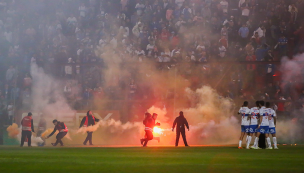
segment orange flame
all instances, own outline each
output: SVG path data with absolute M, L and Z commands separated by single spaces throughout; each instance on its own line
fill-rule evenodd
M 163 134 L 163 129 L 162 129 L 158 127 L 154 127 L 153 129 L 153 133 L 156 134 Z

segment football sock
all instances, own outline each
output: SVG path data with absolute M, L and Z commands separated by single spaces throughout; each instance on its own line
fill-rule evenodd
M 276 137 L 273 137 L 274 148 L 277 148 L 277 141 Z
M 269 149 L 271 146 L 271 141 L 269 137 L 267 137 L 267 141 Z
M 254 147 L 257 147 L 258 145 L 259 138 L 257 137 L 255 138 Z
M 240 140 L 239 143 L 239 147 L 242 147 L 242 140 Z
M 248 148 L 250 144 L 252 137 L 250 136 L 249 135 L 246 148 Z

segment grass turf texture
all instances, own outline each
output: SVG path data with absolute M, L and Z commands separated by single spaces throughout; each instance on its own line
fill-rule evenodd
M 128 148 L 66 148 L 34 147 L 30 148 L 8 147 L 0 147 L 0 172 L 3 173 L 17 172 L 28 173 L 46 173 L 50 172 L 55 173 L 85 172 L 87 173 L 100 172 L 113 173 L 111 172 L 124 173 L 132 173 L 139 172 L 143 173 L 182 172 L 189 172 L 193 173 L 204 172 L 229 172 L 231 173 L 242 172 L 246 173 L 251 172 L 259 173 L 258 172 L 276 173 L 281 172 L 304 172 L 304 146 L 279 146 L 280 150 L 248 150 L 244 149 L 240 150 L 235 147 L 200 147 L 180 148 L 168 147 Z

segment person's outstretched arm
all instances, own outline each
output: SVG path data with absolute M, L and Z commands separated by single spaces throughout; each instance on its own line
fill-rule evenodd
M 95 122 L 99 122 L 100 120 L 95 117 Z
M 46 137 L 48 138 L 52 136 L 56 131 L 56 127 L 55 126 L 53 132 L 49 135 Z
M 189 127 L 188 123 L 186 119 L 184 119 L 184 123 L 186 126 L 189 132 Z

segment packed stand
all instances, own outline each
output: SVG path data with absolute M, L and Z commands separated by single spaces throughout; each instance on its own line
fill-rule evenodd
M 303 51 L 304 33 L 302 20 L 304 5 L 304 0 L 242 0 L 238 1 L 232 0 L 78 0 L 27 0 L 0 0 L 0 28 L 1 44 L 0 49 L 1 91 L 1 111 L 7 113 L 11 119 L 16 107 L 29 108 L 30 104 L 32 78 L 30 74 L 30 64 L 35 62 L 47 72 L 54 75 L 63 81 L 63 91 L 67 99 L 78 109 L 86 105 L 90 105 L 93 98 L 100 100 L 107 99 L 114 100 L 146 98 L 138 95 L 140 88 L 135 74 L 131 74 L 126 81 L 125 76 L 118 76 L 113 80 L 113 84 L 105 84 L 105 76 L 103 72 L 107 65 L 105 61 L 111 56 L 118 57 L 118 63 L 148 63 L 152 61 L 162 63 L 171 63 L 165 68 L 170 70 L 172 63 L 192 62 L 192 64 L 202 63 L 202 69 L 195 71 L 191 71 L 192 65 L 186 65 L 187 70 L 185 76 L 192 79 L 201 74 L 208 79 L 212 79 L 214 75 L 218 75 L 218 80 L 223 78 L 221 86 L 216 88 L 223 96 L 235 99 L 242 98 L 281 100 L 297 100 L 303 98 L 291 93 L 292 83 L 280 84 L 277 76 L 279 65 L 278 61 L 284 56 L 292 56 Z M 266 61 L 270 64 L 248 64 L 240 66 L 224 64 L 232 61 Z M 219 62 L 214 65 L 205 62 Z M 162 66 L 159 70 L 165 70 Z

